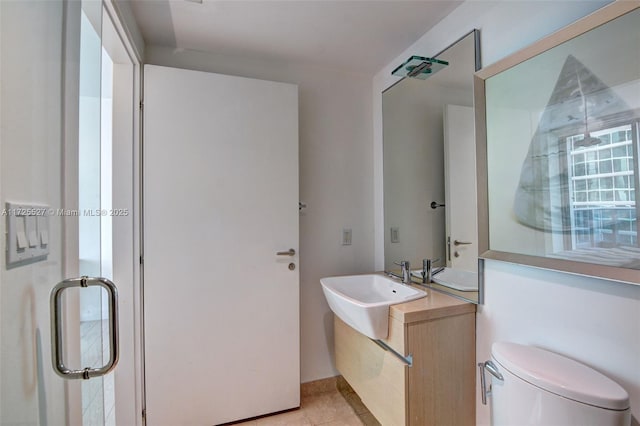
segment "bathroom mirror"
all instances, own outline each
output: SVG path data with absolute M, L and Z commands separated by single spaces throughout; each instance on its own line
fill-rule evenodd
M 637 223 L 639 182 L 640 76 L 640 9 L 637 2 L 615 2 L 539 42 L 478 72 L 475 78 L 478 143 L 479 221 L 481 257 L 640 284 L 640 248 Z
M 476 272 L 478 257 L 475 190 L 476 185 L 475 166 L 475 143 L 473 101 L 473 75 L 480 67 L 479 32 L 475 30 L 468 33 L 443 51 L 431 57 L 447 62 L 447 66 L 425 79 L 404 78 L 384 92 L 382 98 L 383 120 L 383 161 L 385 242 L 384 249 L 385 271 L 398 271 L 399 267 L 393 262 L 410 261 L 414 271 L 421 270 L 423 259 L 432 259 L 434 266 L 450 266 Z M 479 300 L 477 286 L 462 291 L 432 283 L 431 286 L 475 303 Z M 451 218 L 447 209 L 448 203 L 460 203 L 456 217 Z M 456 139 L 449 147 L 453 158 L 446 154 L 445 139 Z M 451 200 L 448 194 L 454 192 L 460 196 Z M 459 167 L 458 162 L 467 162 L 471 165 Z M 452 245 L 454 241 L 472 244 Z M 445 167 L 445 158 L 452 164 Z M 422 278 L 415 276 L 415 280 L 422 283 Z M 415 52 L 419 55 L 430 52 Z

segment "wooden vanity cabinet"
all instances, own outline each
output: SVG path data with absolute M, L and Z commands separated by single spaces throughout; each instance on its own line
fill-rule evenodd
M 360 397 L 363 402 L 382 425 L 395 426 L 405 425 L 416 426 L 462 426 L 475 424 L 475 305 L 432 291 L 428 297 L 390 307 L 389 336 L 380 345 L 347 325 L 336 316 L 334 320 L 336 365 L 339 371 Z M 410 367 L 392 351 L 406 358 L 412 358 Z

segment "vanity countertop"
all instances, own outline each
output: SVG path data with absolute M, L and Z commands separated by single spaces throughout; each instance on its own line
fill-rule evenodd
M 419 299 L 404 303 L 390 306 L 390 316 L 395 319 L 403 323 L 410 323 L 429 320 L 468 313 L 476 311 L 476 305 L 430 289 L 426 289 L 428 295 Z M 420 286 L 413 286 L 424 291 L 426 288 Z

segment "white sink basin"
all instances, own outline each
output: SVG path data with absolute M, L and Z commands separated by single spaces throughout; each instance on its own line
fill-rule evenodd
M 381 275 L 376 274 L 362 275 L 330 277 L 320 279 L 324 294 L 331 309 L 342 320 L 356 330 L 373 339 L 385 339 L 388 335 L 388 328 L 389 306 L 421 298 L 427 296 L 426 292 L 408 286 Z
M 453 289 L 461 291 L 478 291 L 478 277 L 477 273 L 458 269 L 454 269 L 446 267 L 444 270 L 432 277 L 432 281 L 434 282 Z

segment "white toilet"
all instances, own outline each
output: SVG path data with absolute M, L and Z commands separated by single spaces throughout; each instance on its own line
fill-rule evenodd
M 481 364 L 483 371 L 491 372 L 491 424 L 495 426 L 501 425 L 516 426 L 534 425 L 547 426 L 591 425 L 596 426 L 629 426 L 631 417 L 629 395 L 621 386 L 602 374 L 582 364 L 554 353 L 538 348 L 513 343 L 499 342 L 492 345 L 492 361 Z

